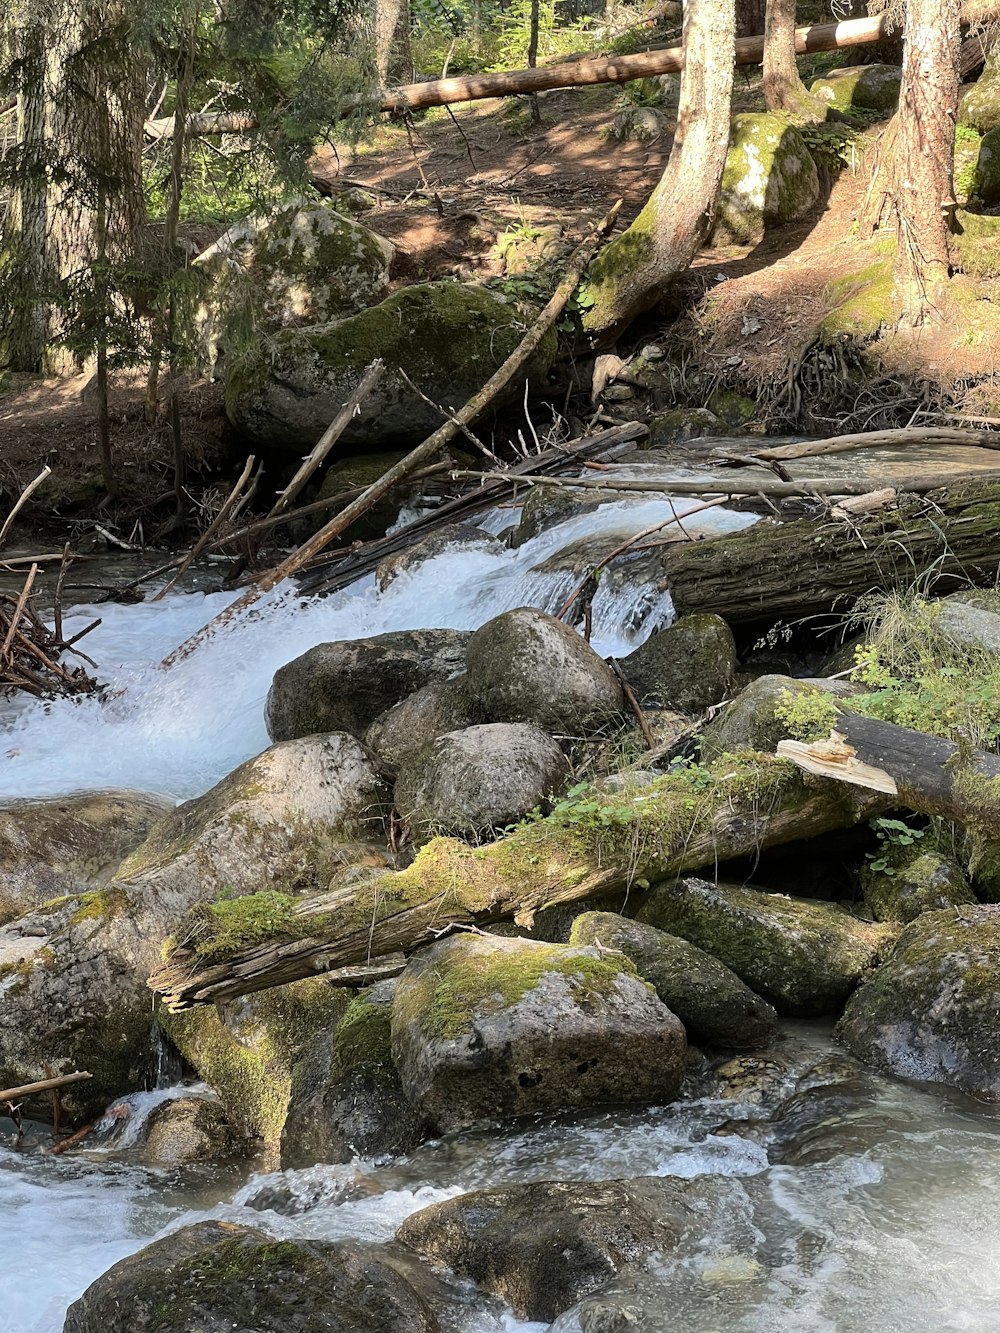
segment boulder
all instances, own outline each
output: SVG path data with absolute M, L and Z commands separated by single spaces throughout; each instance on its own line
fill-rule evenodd
M 398 577 L 443 554 L 457 554 L 475 552 L 499 555 L 505 550 L 504 544 L 494 536 L 470 523 L 455 523 L 439 528 L 420 541 L 384 558 L 376 567 L 376 584 L 382 592 Z
M 522 505 L 520 520 L 511 537 L 511 544 L 516 548 L 569 520 L 594 512 L 606 504 L 624 502 L 631 504 L 641 503 L 634 492 L 608 490 L 596 493 L 591 489 L 568 486 L 557 487 L 539 486 L 531 488 Z
M 878 869 L 869 862 L 861 870 L 860 880 L 865 903 L 877 921 L 906 924 L 925 912 L 976 902 L 961 866 L 952 858 L 933 848 L 924 850 L 918 842 L 911 846 L 901 849 L 890 857 L 880 857 Z
M 96 791 L 48 799 L 13 801 L 0 805 L 0 925 L 59 895 L 100 887 L 113 875 L 124 857 L 144 840 L 153 824 L 172 808 L 172 802 L 154 796 L 132 791 Z
M 548 614 L 527 606 L 504 613 L 485 624 L 471 636 L 466 651 L 465 696 L 477 720 L 488 722 L 528 722 L 554 734 L 587 735 L 606 726 L 620 715 L 624 705 L 620 683 L 612 670 L 577 633 Z
M 651 450 L 665 449 L 677 444 L 693 440 L 728 435 L 728 429 L 713 412 L 706 408 L 694 408 L 676 409 L 656 415 L 649 423 L 649 435 L 638 444 L 640 448 Z M 536 488 L 544 490 L 549 488 Z
M 685 939 L 712 954 L 782 1014 L 803 1017 L 839 1013 L 843 1003 L 885 951 L 896 934 L 891 927 L 859 921 L 837 905 L 782 895 L 734 884 L 718 884 L 694 878 L 653 886 L 637 916 L 638 920 Z
M 486 1121 L 567 1110 L 595 1104 L 667 1102 L 677 1094 L 684 1073 L 686 1045 L 682 1026 L 621 955 L 605 956 L 592 949 L 489 936 L 457 935 L 431 946 L 413 958 L 398 982 L 392 1014 L 393 1053 L 406 1095 L 441 1133 L 459 1130 Z
M 959 104 L 958 124 L 972 128 L 984 135 L 993 129 L 1000 128 L 1000 55 L 994 47 L 988 55 L 983 72 L 977 81 L 962 89 Z
M 226 1222 L 206 1221 L 178 1230 L 122 1260 L 92 1284 L 68 1310 L 63 1333 L 289 1333 L 292 1329 L 308 1333 L 439 1333 L 439 1322 L 421 1296 L 382 1256 L 380 1248 L 355 1242 L 277 1241 L 263 1232 Z
M 364 639 L 319 644 L 277 670 L 265 704 L 265 719 L 270 737 L 278 742 L 330 731 L 343 731 L 360 738 L 375 719 L 399 701 L 427 684 L 445 681 L 462 670 L 469 633 L 445 629 L 420 629 L 391 632 Z
M 744 244 L 759 242 L 766 230 L 803 217 L 819 198 L 819 181 L 815 163 L 801 134 L 781 116 L 767 113 L 744 113 L 734 117 L 731 124 L 730 145 L 724 170 L 713 236 L 715 240 Z
M 148 1165 L 165 1167 L 220 1162 L 247 1154 L 251 1147 L 246 1138 L 233 1127 L 219 1102 L 206 1096 L 189 1096 L 165 1101 L 152 1112 L 144 1127 L 139 1146 L 143 1162 Z
M 294 451 L 312 448 L 376 357 L 384 361 L 388 370 L 341 437 L 344 445 L 368 448 L 419 442 L 443 424 L 442 412 L 419 397 L 398 374 L 401 368 L 433 403 L 453 412 L 464 405 L 516 349 L 532 316 L 484 288 L 446 281 L 406 286 L 375 306 L 334 324 L 283 330 L 269 339 L 267 350 L 225 367 L 226 408 L 233 424 L 253 442 Z M 525 378 L 541 384 L 556 355 L 556 334 L 550 331 L 505 398 L 521 397 Z M 503 395 L 494 405 L 503 406 Z
M 626 106 L 616 112 L 609 130 L 609 137 L 617 142 L 629 141 L 644 142 L 648 143 L 660 137 L 668 127 L 668 118 L 664 111 L 657 107 L 647 106 Z
M 690 1180 L 650 1177 L 622 1181 L 540 1182 L 479 1190 L 433 1205 L 409 1217 L 397 1233 L 397 1240 L 504 1299 L 521 1319 L 549 1321 L 614 1277 L 626 1265 L 648 1257 L 681 1260 L 697 1253 L 714 1218 L 732 1210 L 741 1190 L 737 1182 L 703 1176 Z
M 788 722 L 775 714 L 776 707 L 787 704 L 788 699 L 820 702 L 826 694 L 814 685 L 792 677 L 780 675 L 764 675 L 751 682 L 721 713 L 705 726 L 702 732 L 702 758 L 706 762 L 723 754 L 750 750 L 773 755 L 779 741 L 792 735 Z
M 202 903 L 229 946 L 255 938 L 296 892 L 326 887 L 347 853 L 357 858 L 356 840 L 369 834 L 387 797 L 371 757 L 352 737 L 329 734 L 277 745 L 240 766 L 209 792 L 170 811 L 104 887 L 47 903 L 0 930 L 0 1086 L 12 1086 L 79 1069 L 89 1069 L 94 1078 L 64 1091 L 62 1101 L 68 1119 L 94 1118 L 115 1097 L 147 1085 L 152 1074 L 153 1048 L 148 975 L 159 962 L 163 945 L 187 910 Z
M 997 1041 L 997 1009 L 1000 992 L 1000 906 L 961 906 L 923 914 L 904 928 L 890 956 L 853 996 L 835 1033 L 856 1056 L 879 1069 L 909 1080 L 942 1084 L 990 1102 L 1000 1100 L 1000 1048 Z
M 417 754 L 443 734 L 464 728 L 471 721 L 462 690 L 462 676 L 442 683 L 427 685 L 402 700 L 377 718 L 365 733 L 365 742 L 390 770 L 397 772 L 406 759 Z
M 958 593 L 937 603 L 937 616 L 934 623 L 936 628 L 952 642 L 964 648 L 981 649 L 985 652 L 993 654 L 1000 653 L 1000 607 L 996 598 L 987 593 Z
M 822 101 L 841 110 L 862 109 L 890 112 L 897 107 L 902 71 L 898 66 L 874 63 L 866 65 L 842 67 L 832 70 L 810 84 L 810 92 Z
M 774 1036 L 778 1018 L 773 1008 L 747 987 L 738 976 L 716 958 L 677 936 L 669 935 L 649 925 L 606 912 L 586 912 L 575 920 L 569 938 L 570 945 L 616 949 L 632 961 L 639 975 L 654 987 L 658 996 L 683 1024 L 690 1043 L 746 1049 L 759 1046 Z
M 1000 203 L 1000 122 L 997 127 L 984 134 L 978 145 L 978 153 L 973 176 L 971 194 L 978 197 L 988 208 Z
M 642 704 L 670 708 L 689 713 L 699 713 L 723 700 L 733 689 L 738 660 L 735 642 L 731 631 L 725 621 L 713 614 L 695 614 L 683 617 L 667 628 L 654 633 L 648 640 L 621 662 L 621 669 Z
M 324 468 L 317 488 L 308 494 L 309 501 L 332 500 L 343 496 L 343 502 L 290 521 L 289 528 L 296 542 L 301 544 L 327 524 L 335 512 L 357 496 L 359 489 L 366 489 L 406 456 L 407 449 L 339 456 Z M 394 487 L 350 526 L 351 540 L 365 541 L 382 537 L 398 520 L 402 509 L 412 494 L 412 489 L 402 484 Z M 291 470 L 285 479 L 290 480 L 292 474 Z
M 407 1100 L 391 1055 L 391 1012 L 396 982 L 389 980 L 367 988 L 351 1001 L 336 1028 L 323 1030 L 306 1046 L 292 1073 L 290 1101 L 281 1137 L 281 1168 L 302 1168 L 318 1163 L 346 1163 L 357 1157 L 378 1159 L 410 1152 L 423 1139 L 424 1122 Z
M 522 723 L 491 723 L 448 732 L 402 761 L 395 788 L 395 805 L 414 841 L 423 842 L 437 835 L 462 837 L 475 842 L 494 835 L 547 803 L 550 797 L 564 789 L 571 769 L 556 740 L 538 728 Z

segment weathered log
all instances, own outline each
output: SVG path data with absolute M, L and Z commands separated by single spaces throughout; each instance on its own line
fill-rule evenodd
M 245 911 L 239 901 L 196 911 L 181 927 L 178 944 L 148 982 L 172 1010 L 221 1001 L 398 952 L 406 954 L 455 928 L 513 918 L 524 923 L 543 908 L 617 890 L 632 891 L 656 880 L 769 847 L 851 826 L 886 801 L 860 789 L 803 775 L 791 764 L 768 756 L 718 766 L 711 781 L 694 783 L 680 774 L 661 778 L 654 787 L 610 798 L 613 811 L 605 822 L 591 810 L 528 823 L 495 843 L 475 848 L 454 839 L 437 838 L 424 847 L 405 871 L 379 873 L 363 883 L 351 882 L 291 904 L 280 927 L 236 952 L 219 952 L 213 939 L 223 919 Z M 246 913 L 244 920 L 273 919 L 273 903 L 268 914 Z
M 821 439 L 807 440 L 792 444 L 754 450 L 750 457 L 764 462 L 797 459 L 853 451 L 866 448 L 879 448 L 925 444 L 932 445 L 948 444 L 983 448 L 995 450 L 1000 449 L 1000 434 L 961 427 L 910 427 L 855 433 Z
M 89 1072 L 81 1071 L 70 1074 L 54 1077 L 21 1086 L 0 1090 L 0 1103 L 6 1103 L 20 1100 L 46 1091 L 55 1090 L 83 1081 L 89 1080 L 92 1076 Z

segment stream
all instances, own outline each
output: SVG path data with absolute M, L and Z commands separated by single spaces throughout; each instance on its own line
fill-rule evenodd
M 746 1330 L 750 1333 L 921 1333 L 925 1330 L 1000 1330 L 1000 1232 L 995 1221 L 1000 1178 L 1000 1118 L 990 1107 L 877 1077 L 840 1052 L 826 1023 L 786 1024 L 768 1059 L 763 1100 L 753 1077 L 726 1090 L 703 1073 L 670 1107 L 609 1111 L 427 1142 L 407 1158 L 253 1176 L 218 1168 L 150 1169 L 130 1159 L 129 1138 L 172 1088 L 134 1095 L 128 1129 L 106 1125 L 76 1154 L 50 1158 L 32 1151 L 45 1135 L 36 1127 L 19 1150 L 8 1122 L 0 1122 L 0 1333 L 60 1333 L 66 1308 L 103 1271 L 159 1234 L 207 1217 L 236 1221 L 283 1236 L 388 1241 L 404 1218 L 431 1203 L 483 1186 L 546 1179 L 598 1180 L 644 1175 L 721 1175 L 738 1181 L 738 1205 L 712 1220 L 697 1256 L 628 1273 L 608 1294 L 557 1320 L 552 1333 Z M 474 628 L 504 610 L 529 603 L 552 611 L 575 585 L 578 575 L 558 557 L 583 538 L 635 533 L 670 515 L 670 501 L 645 499 L 608 505 L 554 527 L 515 550 L 447 552 L 405 572 L 380 594 L 371 576 L 324 600 L 274 593 L 242 622 L 211 638 L 167 673 L 157 668 L 162 657 L 226 606 L 232 593 L 175 593 L 158 604 L 79 606 L 66 619 L 69 634 L 100 615 L 104 622 L 83 644 L 110 688 L 105 698 L 3 701 L 0 713 L 0 798 L 42 796 L 109 787 L 132 787 L 184 799 L 202 793 L 243 760 L 268 746 L 262 707 L 274 670 L 318 642 L 420 627 Z M 593 644 L 602 655 L 624 655 L 673 618 L 668 591 L 601 581 L 594 603 Z M 442 1320 L 451 1333 L 542 1333 L 544 1325 L 519 1322 L 500 1303 L 454 1282 Z M 754 515 L 716 508 L 685 520 L 689 532 L 727 532 L 754 522 Z M 495 532 L 510 524 L 510 512 L 497 511 L 478 521 Z M 600 1304 L 628 1306 L 628 1323 L 614 1322 Z M 775 1113 L 794 1094 L 794 1113 Z M 698 501 L 676 501 L 680 513 Z

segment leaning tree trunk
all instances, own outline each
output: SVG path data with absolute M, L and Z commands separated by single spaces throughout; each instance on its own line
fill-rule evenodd
M 827 108 L 819 99 L 812 96 L 801 81 L 796 61 L 795 38 L 796 0 L 767 0 L 764 31 L 763 90 L 766 106 L 770 112 L 784 111 L 801 120 L 819 122 L 826 120 Z
M 684 9 L 684 58 L 677 126 L 667 168 L 651 197 L 631 226 L 608 246 L 589 267 L 584 292 L 592 302 L 583 319 L 586 331 L 597 336 L 623 325 L 660 299 L 673 279 L 686 270 L 711 230 L 728 148 L 734 61 L 734 0 L 689 0 Z
M 894 296 L 902 322 L 915 326 L 939 320 L 950 273 L 949 236 L 954 206 L 953 183 L 955 123 L 959 91 L 958 66 L 961 41 L 959 0 L 908 0 L 894 167 L 897 249 L 894 271 Z

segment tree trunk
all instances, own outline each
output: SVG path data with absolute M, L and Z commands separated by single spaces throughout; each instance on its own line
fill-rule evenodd
M 763 92 L 768 111 L 784 111 L 802 120 L 820 122 L 826 119 L 827 107 L 817 98 L 812 97 L 801 81 L 796 61 L 795 42 L 795 0 L 767 0 L 764 31 Z
M 377 78 L 380 86 L 387 86 L 389 82 L 413 77 L 412 59 L 410 55 L 410 17 L 408 0 L 375 0 L 375 54 Z
M 949 235 L 954 206 L 953 181 L 955 123 L 959 94 L 960 0 L 908 0 L 894 167 L 896 192 L 897 250 L 894 271 L 894 295 L 902 322 L 915 326 L 940 320 L 950 272 Z
M 597 336 L 621 326 L 656 303 L 676 276 L 685 271 L 711 230 L 728 148 L 734 57 L 734 0 L 688 0 L 684 10 L 684 58 L 677 126 L 667 168 L 645 207 L 627 230 L 609 244 L 591 265 L 583 287 L 592 304 L 583 318 L 586 331 Z
M 738 38 L 744 38 L 759 35 L 765 31 L 765 0 L 736 0 L 735 7 L 735 33 Z

